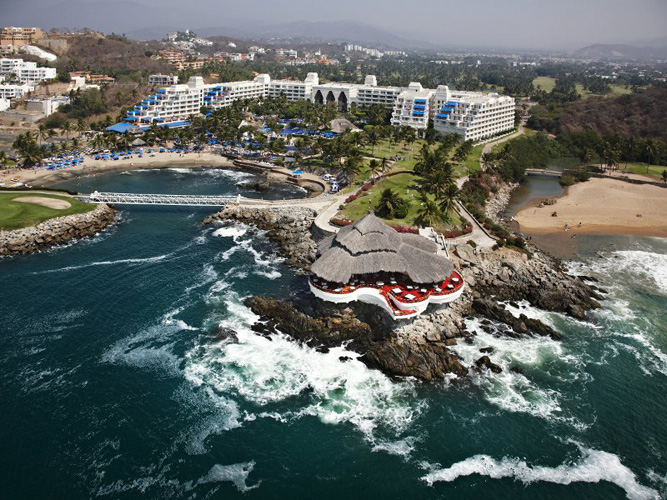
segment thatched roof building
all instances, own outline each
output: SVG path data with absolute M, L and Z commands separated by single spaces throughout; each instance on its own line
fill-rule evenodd
M 324 239 L 318 246 L 318 258 L 311 267 L 311 272 L 316 276 L 326 281 L 338 283 L 348 283 L 352 277 L 377 273 L 404 274 L 415 283 L 434 283 L 442 281 L 452 274 L 453 268 L 452 262 L 444 256 L 437 254 L 437 244 L 419 235 L 399 233 L 387 225 L 373 214 L 369 214 L 351 225 L 343 228 L 336 234 Z

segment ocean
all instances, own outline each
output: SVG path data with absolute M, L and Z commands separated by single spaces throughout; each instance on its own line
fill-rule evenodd
M 427 384 L 411 380 L 393 380 L 362 365 L 357 354 L 338 348 L 322 354 L 278 334 L 267 338 L 250 330 L 257 318 L 241 303 L 244 297 L 259 293 L 286 299 L 306 286 L 305 279 L 286 267 L 263 232 L 240 224 L 217 228 L 199 224 L 212 210 L 180 207 L 123 207 L 119 224 L 90 239 L 35 255 L 0 261 L 0 443 L 0 499 L 378 498 L 647 499 L 667 497 L 667 240 L 597 237 L 587 240 L 576 260 L 567 262 L 573 272 L 594 276 L 608 293 L 603 307 L 584 322 L 533 308 L 526 302 L 507 306 L 510 311 L 542 319 L 563 334 L 562 342 L 547 338 L 511 339 L 483 331 L 478 320 L 467 319 L 468 329 L 477 332 L 474 343 L 454 347 L 468 365 L 480 356 L 479 348 L 492 346 L 491 359 L 503 368 L 502 374 L 479 374 Z M 166 169 L 107 175 L 68 181 L 67 186 L 85 190 L 246 195 L 252 174 L 221 170 Z M 266 196 L 280 199 L 306 195 L 296 187 L 279 186 Z M 221 326 L 235 330 L 238 343 L 219 330 Z M 526 375 L 508 371 L 518 363 Z

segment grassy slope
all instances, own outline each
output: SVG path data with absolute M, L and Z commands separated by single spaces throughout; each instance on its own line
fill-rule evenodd
M 56 196 L 43 194 L 37 194 L 27 191 L 22 193 L 0 193 L 0 229 L 7 230 L 13 230 L 35 225 L 52 218 L 88 212 L 94 209 L 96 205 L 81 202 L 70 198 Z M 57 210 L 30 203 L 21 203 L 12 201 L 14 198 L 24 196 L 37 196 L 64 200 L 69 202 L 73 206 L 64 210 Z
M 379 182 L 368 191 L 368 195 L 362 196 L 347 205 L 341 213 L 353 221 L 368 213 L 369 209 L 375 208 L 382 191 L 388 187 L 393 189 L 396 193 L 410 201 L 410 207 L 408 215 L 403 219 L 387 220 L 391 225 L 410 226 L 416 226 L 415 220 L 420 207 L 416 191 L 413 187 L 418 177 L 409 173 L 392 176 Z M 425 141 L 419 140 L 408 146 L 393 144 L 390 149 L 388 141 L 382 141 L 374 148 L 373 156 L 377 158 L 390 157 L 398 155 L 404 158 L 392 165 L 391 170 L 401 170 L 412 171 Z M 484 145 L 475 147 L 465 162 L 455 168 L 457 176 L 468 175 L 468 167 L 472 172 L 479 169 L 479 159 Z M 368 178 L 367 160 L 364 169 L 354 182 L 352 187 L 347 188 L 345 192 L 355 193 L 364 180 Z M 457 214 L 453 212 L 450 215 L 450 225 L 460 226 L 461 222 Z M 363 150 L 366 155 L 371 156 L 370 147 Z M 441 229 L 447 229 L 446 224 L 442 223 Z
M 622 170 L 626 170 L 629 172 L 644 175 L 653 179 L 662 181 L 662 172 L 667 170 L 667 166 L 652 165 L 648 167 L 648 174 L 647 171 L 647 163 L 631 162 L 626 165 L 625 163 L 621 163 L 618 167 Z
M 539 85 L 543 91 L 550 92 L 555 86 L 555 82 L 556 82 L 555 78 L 549 77 L 538 77 L 533 80 L 533 84 L 536 89 Z

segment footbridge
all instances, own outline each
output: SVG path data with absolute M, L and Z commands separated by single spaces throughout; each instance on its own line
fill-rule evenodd
M 249 198 L 240 196 L 194 195 L 159 194 L 119 193 L 96 191 L 87 195 L 81 195 L 74 197 L 82 201 L 92 203 L 102 203 L 128 205 L 151 205 L 174 206 L 205 207 L 222 207 L 232 203 L 258 207 L 271 206 L 294 206 L 313 205 L 325 203 L 331 203 L 331 198 L 324 200 L 320 197 L 279 200 L 268 200 Z
M 540 169 L 526 169 L 526 171 L 525 171 L 527 175 L 543 175 L 548 176 L 561 177 L 563 174 L 563 172 L 554 170 Z

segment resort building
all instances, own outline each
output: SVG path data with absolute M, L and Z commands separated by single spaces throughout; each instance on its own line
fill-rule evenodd
M 291 101 L 302 100 L 307 100 L 311 96 L 313 87 L 319 85 L 319 78 L 317 73 L 312 72 L 307 74 L 306 78 L 303 82 L 291 80 L 269 80 L 269 83 L 267 91 L 267 96 L 272 97 L 278 97 L 284 94 L 286 98 Z
M 379 306 L 395 320 L 412 318 L 424 312 L 429 304 L 444 304 L 457 299 L 463 292 L 464 282 L 460 274 L 455 270 L 452 262 L 440 252 L 437 243 L 416 234 L 400 233 L 387 225 L 373 214 L 369 214 L 351 225 L 343 228 L 336 234 L 322 240 L 318 246 L 318 259 L 311 265 L 310 290 L 315 296 L 323 300 L 336 303 L 346 303 L 361 301 Z
M 0 45 L 10 45 L 19 47 L 27 44 L 31 44 L 44 36 L 43 31 L 37 27 L 5 27 L 0 30 Z
M 0 74 L 9 76 L 14 75 L 22 83 L 33 83 L 56 78 L 56 68 L 42 67 L 38 67 L 36 62 L 27 62 L 22 59 L 14 59 L 2 58 L 0 61 Z
M 1 98 L 0 99 L 0 112 L 3 112 L 9 109 L 10 107 L 10 103 L 9 99 Z
M 411 82 L 408 87 L 399 94 L 394 105 L 391 121 L 392 125 L 397 126 L 408 126 L 417 129 L 426 129 L 429 122 L 431 99 L 435 91 L 428 89 L 424 89 L 419 82 Z
M 515 100 L 508 96 L 502 96 L 496 93 L 487 94 L 475 92 L 452 91 L 446 86 L 439 86 L 434 95 L 433 103 L 434 113 L 433 117 L 434 129 L 444 134 L 456 133 L 462 136 L 464 140 L 472 140 L 476 142 L 513 130 L 515 117 Z
M 148 85 L 165 86 L 174 85 L 178 84 L 178 75 L 173 75 L 154 74 L 149 76 L 148 81 Z
M 131 111 L 125 121 L 131 123 L 148 124 L 152 122 L 181 122 L 193 114 L 198 114 L 202 107 L 213 109 L 230 106 L 234 101 L 284 96 L 290 101 L 307 100 L 317 104 L 334 106 L 341 111 L 347 111 L 352 106 L 382 105 L 392 110 L 391 123 L 396 126 L 407 126 L 421 130 L 426 129 L 432 120 L 436 130 L 443 133 L 457 133 L 467 140 L 480 141 L 514 129 L 514 99 L 496 94 L 454 91 L 445 86 L 439 86 L 437 90 L 425 89 L 419 82 L 412 82 L 406 87 L 378 86 L 375 75 L 368 75 L 363 84 L 338 82 L 320 83 L 317 72 L 309 73 L 304 81 L 286 80 L 272 80 L 268 74 L 260 74 L 252 80 L 223 83 L 205 84 L 201 77 L 191 77 L 187 84 L 178 84 L 167 86 L 145 100 Z M 166 75 L 151 75 L 156 78 L 166 78 Z

